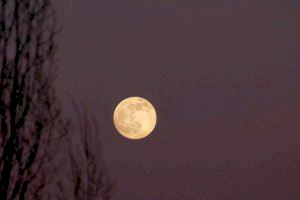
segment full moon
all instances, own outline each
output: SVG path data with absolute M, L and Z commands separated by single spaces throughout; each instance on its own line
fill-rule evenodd
M 125 137 L 129 139 L 141 139 L 147 136 L 152 132 L 155 127 L 157 121 L 157 117 L 156 112 L 152 104 L 147 100 L 140 97 L 129 97 L 118 104 L 114 112 L 113 118 L 114 124 L 118 132 Z

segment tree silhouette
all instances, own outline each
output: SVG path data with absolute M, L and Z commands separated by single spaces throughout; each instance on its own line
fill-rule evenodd
M 57 182 L 58 191 L 57 199 L 66 200 L 66 199 L 85 200 L 110 200 L 112 196 L 113 187 L 105 168 L 103 161 L 101 159 L 101 145 L 99 137 L 99 128 L 95 119 L 88 116 L 86 112 L 81 112 L 77 104 L 72 100 L 77 115 L 78 125 L 68 139 L 69 144 L 67 167 L 68 178 L 67 183 L 60 179 Z M 73 133 L 78 132 L 79 143 L 71 139 L 77 136 Z M 65 187 L 70 184 L 69 188 Z
M 61 123 L 58 106 L 55 99 L 53 84 L 54 73 L 56 69 L 54 62 L 54 55 L 56 48 L 54 37 L 57 31 L 54 10 L 49 0 L 0 0 L 0 96 L 0 122 L 1 128 L 0 147 L 0 195 L 1 199 L 25 199 L 29 191 L 37 197 L 44 186 L 45 178 L 42 182 L 38 181 L 38 173 L 43 173 L 42 165 L 50 159 L 48 148 L 53 138 L 53 133 L 58 131 L 54 129 Z
M 56 23 L 55 13 L 51 0 L 0 0 L 0 132 L 0 200 L 48 199 L 53 198 L 47 189 L 56 175 L 55 164 L 49 164 L 57 158 L 59 149 L 54 147 L 60 146 L 61 141 L 65 141 L 67 134 L 71 133 L 67 121 L 61 117 L 59 104 L 57 102 L 53 85 L 56 71 L 55 58 L 56 47 L 55 36 L 58 30 Z M 70 172 L 70 180 L 69 185 L 72 189 L 68 197 L 65 186 L 58 184 L 61 193 L 56 198 L 71 199 L 110 199 L 111 191 L 111 186 L 99 157 L 97 149 L 100 143 L 94 143 L 98 138 L 98 129 L 95 122 L 91 122 L 85 113 L 84 118 L 79 118 L 82 145 L 79 149 L 70 142 L 67 157 L 71 166 L 65 170 Z

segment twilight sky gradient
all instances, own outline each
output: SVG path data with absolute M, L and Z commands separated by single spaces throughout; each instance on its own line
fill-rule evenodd
M 300 200 L 300 25 L 300 0 L 120 0 L 57 0 L 60 22 L 65 26 L 58 39 L 60 46 L 58 88 L 67 115 L 73 116 L 72 108 L 66 94 L 70 94 L 86 107 L 88 111 L 98 119 L 101 130 L 105 160 L 116 185 L 115 200 L 259 200 Z M 158 117 L 158 125 L 151 137 L 138 141 L 130 141 L 120 136 L 114 128 L 112 118 L 114 107 L 123 99 L 130 96 L 140 96 L 150 100 L 157 109 Z

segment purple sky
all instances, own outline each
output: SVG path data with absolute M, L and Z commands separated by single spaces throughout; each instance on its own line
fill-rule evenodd
M 70 94 L 99 120 L 104 151 L 103 155 L 116 186 L 116 200 L 263 200 L 300 200 L 300 41 L 300 1 L 296 0 L 124 0 L 67 0 L 58 2 L 60 21 L 64 27 L 58 39 L 60 45 L 59 62 L 58 90 L 63 101 L 65 113 L 70 116 L 74 115 L 66 94 Z M 141 96 L 151 101 L 157 109 L 158 117 L 158 125 L 150 137 L 139 141 L 130 141 L 120 136 L 113 127 L 112 116 L 114 108 L 122 99 L 130 96 Z

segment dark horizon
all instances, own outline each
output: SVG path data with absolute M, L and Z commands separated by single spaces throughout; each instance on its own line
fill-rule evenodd
M 98 121 L 103 145 L 103 155 L 109 172 L 116 185 L 115 200 L 149 200 L 158 199 L 191 200 L 206 199 L 213 200 L 226 199 L 231 200 L 300 199 L 299 184 L 300 146 L 300 92 L 299 88 L 300 82 L 300 25 L 300 2 L 295 0 L 258 0 L 200 1 L 184 0 L 180 1 L 94 0 L 70 0 L 57 2 L 58 17 L 64 28 L 58 37 L 59 51 L 59 70 L 57 86 L 62 102 L 65 115 L 75 117 L 68 95 L 81 102 Z M 150 136 L 139 141 L 130 141 L 120 136 L 114 128 L 112 118 L 114 107 L 123 99 L 131 96 L 140 96 L 150 100 L 157 110 L 158 122 L 156 129 Z

